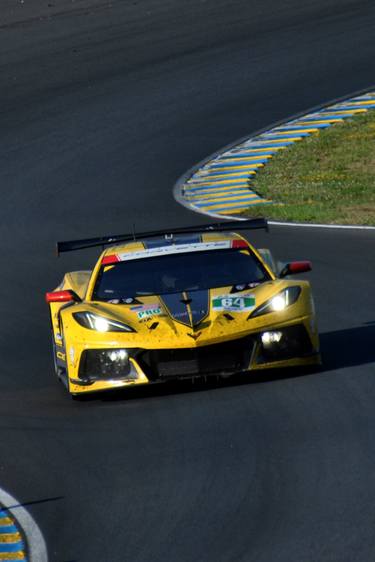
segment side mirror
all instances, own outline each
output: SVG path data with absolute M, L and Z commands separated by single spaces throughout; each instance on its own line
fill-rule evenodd
M 79 302 L 82 300 L 80 298 L 73 290 L 61 290 L 63 291 L 47 292 L 45 296 L 47 304 L 52 303 L 77 302 Z
M 282 270 L 279 275 L 280 278 L 282 278 L 289 275 L 307 272 L 312 270 L 312 265 L 310 261 L 294 261 L 296 262 L 291 262 L 286 264 Z

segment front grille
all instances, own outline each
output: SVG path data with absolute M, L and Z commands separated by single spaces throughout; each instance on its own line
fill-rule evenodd
M 193 348 L 179 349 L 146 350 L 138 355 L 136 359 L 144 370 L 147 376 L 154 378 L 164 378 L 184 376 L 197 376 L 230 372 L 234 373 L 239 371 L 246 370 L 249 366 L 251 354 L 253 347 L 253 341 L 251 337 L 247 337 L 223 343 Z

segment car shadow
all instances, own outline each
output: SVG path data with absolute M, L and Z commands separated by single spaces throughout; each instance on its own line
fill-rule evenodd
M 324 333 L 320 334 L 323 365 L 323 371 L 329 371 L 337 369 L 364 365 L 374 363 L 374 375 L 375 373 L 375 322 L 370 322 L 358 327 Z
M 203 392 L 215 389 L 245 385 L 273 382 L 279 380 L 296 378 L 302 376 L 314 375 L 344 368 L 352 367 L 374 363 L 374 375 L 375 373 L 375 322 L 370 322 L 362 326 L 343 330 L 320 333 L 321 350 L 323 363 L 321 367 L 302 368 L 296 367 L 285 369 L 274 369 L 267 371 L 253 371 L 248 374 L 236 374 L 224 379 L 211 376 L 206 378 L 177 380 L 169 381 L 163 383 L 129 388 L 89 395 L 82 397 L 88 402 L 100 400 L 106 402 L 122 401 L 196 392 Z

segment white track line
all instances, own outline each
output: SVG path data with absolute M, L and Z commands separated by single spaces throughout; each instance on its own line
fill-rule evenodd
M 280 226 L 285 226 L 302 227 L 309 228 L 307 227 L 316 228 L 334 229 L 349 230 L 371 230 L 375 231 L 375 226 L 350 225 L 323 224 L 307 223 L 282 222 L 272 221 L 267 221 L 269 225 Z
M 320 224 L 312 223 L 277 222 L 279 221 L 266 220 L 268 224 L 274 226 L 300 227 L 309 228 L 335 229 L 344 230 L 356 230 L 375 231 L 375 226 L 353 225 Z M 206 216 L 209 216 L 213 218 L 233 220 L 241 221 L 250 219 L 250 216 L 246 217 L 242 216 L 239 217 L 234 215 L 227 216 L 207 211 L 202 211 L 198 209 L 185 200 L 179 199 L 175 193 L 176 200 L 181 204 L 190 210 Z
M 27 543 L 29 557 L 28 557 L 31 562 L 48 562 L 48 558 L 46 544 L 42 534 L 36 523 L 26 509 L 13 497 L 2 489 L 0 487 L 0 502 L 12 515 L 16 520 L 19 526 L 22 530 L 25 536 Z

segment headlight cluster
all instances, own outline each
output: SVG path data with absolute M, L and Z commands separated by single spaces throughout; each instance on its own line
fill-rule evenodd
M 129 359 L 129 353 L 127 349 L 117 349 L 92 349 L 84 350 L 81 357 L 79 369 L 79 377 L 82 379 L 93 382 L 97 380 L 122 379 L 133 380 L 137 378 L 137 372 L 133 367 Z
M 82 326 L 88 329 L 94 330 L 102 333 L 109 332 L 134 332 L 134 330 L 129 326 L 120 322 L 115 321 L 90 312 L 77 312 L 73 314 L 74 319 Z
M 280 292 L 264 303 L 253 311 L 249 316 L 249 318 L 253 318 L 262 315 L 273 312 L 278 312 L 283 310 L 296 302 L 301 292 L 301 286 L 293 286 L 285 289 Z

